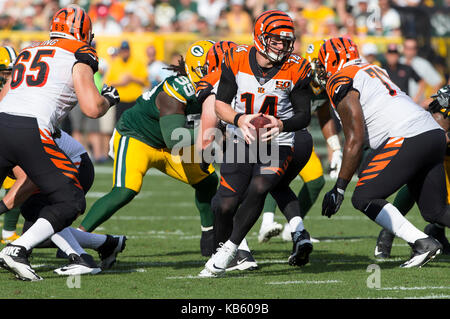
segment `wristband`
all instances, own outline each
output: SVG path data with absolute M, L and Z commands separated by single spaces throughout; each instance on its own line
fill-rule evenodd
M 1 200 L 0 203 L 0 214 L 2 214 L 8 212 L 9 210 L 6 206 L 3 200 Z
M 341 178 L 338 178 L 336 182 L 336 187 L 339 189 L 341 189 L 345 191 L 346 188 L 349 182 L 350 181 L 345 180 Z
M 241 116 L 245 114 L 243 113 L 238 113 L 234 118 L 233 122 L 234 126 L 238 127 L 238 121 Z
M 341 150 L 341 147 L 338 135 L 334 134 L 336 135 L 333 135 L 326 140 L 329 146 L 333 151 L 340 150 Z

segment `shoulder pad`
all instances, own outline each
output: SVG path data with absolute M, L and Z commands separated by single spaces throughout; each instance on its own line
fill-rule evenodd
M 326 88 L 327 93 L 334 107 L 338 107 L 337 106 L 347 94 L 351 90 L 353 89 L 353 76 L 347 72 L 343 71 L 346 69 L 343 69 L 332 76 L 328 79 L 327 83 Z
M 97 54 L 94 48 L 88 45 L 85 45 L 81 47 L 75 52 L 75 57 L 77 61 L 76 63 L 83 63 L 89 65 L 92 69 L 95 74 L 98 70 L 98 59 Z

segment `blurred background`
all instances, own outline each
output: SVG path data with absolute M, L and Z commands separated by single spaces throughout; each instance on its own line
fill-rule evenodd
M 384 67 L 394 81 L 418 103 L 426 107 L 429 96 L 445 83 L 449 83 L 450 43 L 450 0 L 268 0 L 139 0 L 133 1 L 111 0 L 0 0 L 0 45 L 11 45 L 18 51 L 34 42 L 48 39 L 48 33 L 53 15 L 59 8 L 75 3 L 84 8 L 91 17 L 95 36 L 94 43 L 100 59 L 99 71 L 95 76 L 99 88 L 104 83 L 116 86 L 121 96 L 121 106 L 110 110 L 106 116 L 97 120 L 87 119 L 76 107 L 62 127 L 85 145 L 96 163 L 107 163 L 111 161 L 107 156 L 108 142 L 116 121 L 122 112 L 133 105 L 136 98 L 171 74 L 165 68 L 168 64 L 175 63 L 191 43 L 199 39 L 230 40 L 240 44 L 252 44 L 252 26 L 254 18 L 265 10 L 278 9 L 287 12 L 293 19 L 296 26 L 296 53 L 302 55 L 309 43 L 336 36 L 350 37 L 357 43 L 361 55 L 368 61 Z M 328 151 L 316 119 L 313 118 L 310 130 L 315 140 L 315 146 L 324 166 L 328 167 Z

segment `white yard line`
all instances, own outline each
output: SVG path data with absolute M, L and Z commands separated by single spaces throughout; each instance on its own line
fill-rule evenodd
M 331 284 L 340 283 L 343 281 L 337 280 L 333 280 L 317 281 L 301 280 L 299 281 L 290 281 L 272 282 L 266 282 L 266 284 L 273 285 L 281 285 L 300 284 Z

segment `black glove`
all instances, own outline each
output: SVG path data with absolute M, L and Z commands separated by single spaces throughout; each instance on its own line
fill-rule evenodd
M 322 214 L 323 216 L 327 216 L 329 218 L 336 213 L 339 209 L 344 199 L 344 194 L 345 190 L 337 187 L 337 185 L 335 185 L 330 191 L 326 193 L 323 199 L 322 206 Z
M 118 92 L 117 89 L 112 86 L 108 86 L 105 84 L 104 83 L 101 93 L 101 95 L 105 97 L 108 101 L 110 105 L 110 107 L 114 106 L 120 102 L 120 97 Z

